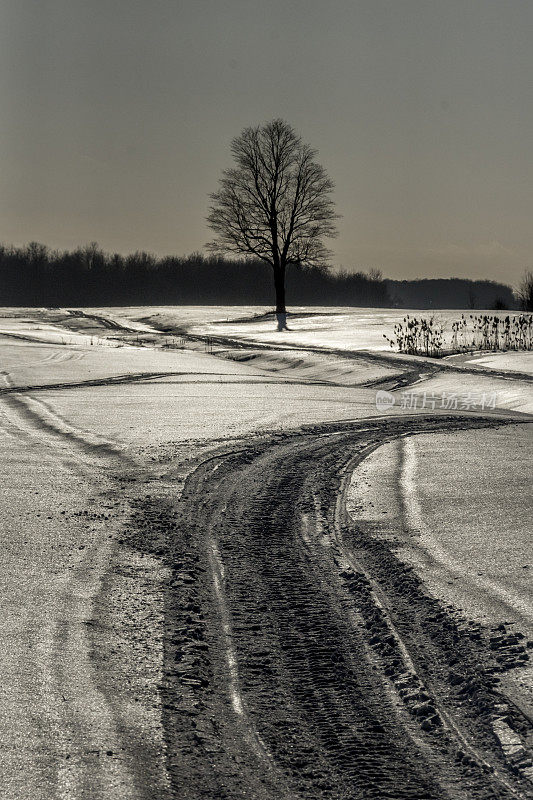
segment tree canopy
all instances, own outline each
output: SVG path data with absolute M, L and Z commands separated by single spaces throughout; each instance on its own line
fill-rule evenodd
M 256 257 L 273 266 L 276 290 L 277 312 L 284 312 L 284 278 L 286 266 L 290 264 L 322 266 L 327 262 L 330 254 L 322 239 L 336 236 L 334 203 L 331 196 L 334 186 L 323 167 L 316 162 L 316 152 L 298 136 L 285 120 L 277 119 L 260 126 L 246 128 L 232 141 L 231 150 L 235 163 L 234 167 L 223 171 L 218 191 L 212 194 L 208 223 L 215 234 L 215 239 L 208 244 L 208 250 L 219 253 L 237 253 Z
M 296 134 L 290 125 L 279 118 L 262 126 L 247 128 L 232 141 L 231 150 L 237 166 L 223 172 L 219 190 L 211 195 L 212 202 L 208 222 L 217 238 L 208 244 L 209 250 L 253 255 L 274 266 L 295 263 L 314 265 L 324 265 L 330 255 L 322 240 L 336 235 L 334 205 L 331 196 L 334 186 L 323 168 L 315 160 L 317 153 Z

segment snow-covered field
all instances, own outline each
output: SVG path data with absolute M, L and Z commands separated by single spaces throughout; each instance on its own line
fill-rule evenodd
M 256 431 L 289 428 L 328 420 L 361 418 L 376 415 L 376 389 L 364 385 L 400 374 L 392 356 L 389 365 L 305 350 L 306 346 L 344 350 L 384 350 L 381 338 L 405 312 L 376 309 L 297 309 L 288 333 L 273 332 L 273 320 L 242 322 L 263 313 L 256 307 L 220 308 L 215 307 L 87 309 L 88 314 L 112 320 L 143 333 L 151 333 L 154 324 L 197 334 L 224 336 L 271 345 L 270 349 L 233 353 L 231 358 L 219 358 L 197 349 L 162 349 L 156 345 L 124 344 L 115 328 L 103 328 L 93 319 L 66 315 L 62 312 L 26 310 L 0 312 L 0 334 L 5 333 L 2 344 L 2 373 L 5 386 L 35 387 L 25 403 L 66 430 L 75 429 L 123 446 L 149 447 L 171 441 L 223 439 Z M 394 404 L 387 413 L 440 410 L 440 397 L 474 397 L 474 404 L 463 411 L 476 411 L 475 398 L 480 395 L 495 396 L 497 408 L 533 412 L 533 393 L 531 383 L 461 371 L 437 373 L 410 387 L 393 390 Z M 463 358 L 461 364 L 522 372 L 530 371 L 532 353 L 508 353 Z M 453 320 L 457 312 L 440 312 Z M 290 350 L 276 348 L 278 344 L 292 345 Z M 423 364 L 424 359 L 410 358 L 414 364 Z
M 364 385 L 396 376 L 402 371 L 393 358 L 377 363 L 329 353 L 326 349 L 378 351 L 386 349 L 380 339 L 405 312 L 376 309 L 296 309 L 289 333 L 275 333 L 272 320 L 243 322 L 264 312 L 256 307 L 200 307 L 88 309 L 90 317 L 71 316 L 60 311 L 25 309 L 0 311 L 0 335 L 2 339 L 2 380 L 6 386 L 35 387 L 26 403 L 40 406 L 42 414 L 64 420 L 64 424 L 125 445 L 151 446 L 168 441 L 223 438 L 262 429 L 286 428 L 334 419 L 352 419 L 376 415 L 376 389 Z M 527 372 L 531 369 L 531 353 L 506 353 L 463 358 L 458 371 L 438 371 L 412 386 L 393 389 L 394 404 L 387 413 L 441 410 L 439 399 L 454 394 L 475 399 L 464 411 L 476 411 L 476 395 L 495 396 L 495 408 L 533 412 L 533 385 L 517 380 L 506 380 L 502 371 Z M 222 336 L 271 345 L 267 350 L 244 349 L 219 359 L 201 349 L 162 349 L 154 343 L 142 346 L 129 338 L 125 345 L 119 330 L 98 324 L 98 315 L 143 333 L 151 333 L 154 324 L 197 334 Z M 461 370 L 461 365 L 485 367 L 483 375 Z M 424 359 L 409 359 L 424 373 Z M 308 352 L 305 347 L 323 348 L 325 352 Z M 439 312 L 453 320 L 457 312 Z M 500 371 L 491 379 L 487 367 Z M 406 402 L 406 395 L 416 395 L 417 401 Z
M 176 568 L 167 551 L 177 543 L 183 525 L 202 519 L 199 535 L 210 529 L 209 509 L 218 503 L 213 531 L 234 519 L 240 537 L 239 509 L 225 510 L 247 491 L 232 475 L 232 457 L 258 442 L 257 458 L 265 460 L 255 477 L 245 458 L 238 470 L 250 470 L 251 489 L 273 514 L 276 498 L 261 495 L 263 478 L 276 486 L 276 472 L 269 473 L 269 446 L 287 447 L 287 479 L 295 494 L 281 500 L 302 526 L 304 560 L 352 569 L 320 510 L 333 501 L 317 478 L 312 499 L 300 498 L 299 469 L 312 470 L 315 457 L 335 466 L 360 446 L 362 459 L 347 499 L 352 513 L 414 568 L 431 595 L 467 620 L 478 620 L 489 630 L 504 623 L 531 636 L 533 607 L 529 592 L 531 513 L 529 490 L 532 448 L 533 383 L 510 373 L 532 371 L 529 354 L 483 354 L 458 363 L 394 357 L 383 337 L 406 312 L 368 309 L 307 309 L 291 319 L 289 333 L 275 333 L 271 319 L 257 320 L 258 308 L 144 308 L 66 310 L 0 309 L 0 464 L 4 475 L 0 516 L 4 609 L 0 632 L 10 645 L 0 658 L 4 695 L 0 727 L 4 764 L 11 779 L 6 799 L 38 795 L 38 786 L 67 786 L 74 797 L 86 786 L 126 787 L 133 798 L 138 774 L 149 775 L 157 797 L 166 797 L 168 777 L 163 742 L 168 733 L 168 703 L 159 692 L 168 672 L 167 649 L 182 599 L 173 595 L 169 620 L 167 586 L 176 586 Z M 230 614 L 221 592 L 232 573 L 223 558 L 231 559 L 231 544 L 211 540 L 209 558 L 197 575 L 213 570 L 213 580 L 198 584 L 207 597 L 217 587 L 218 616 Z M 463 398 L 495 395 L 484 411 L 496 422 L 509 418 L 513 425 L 470 430 L 481 408 Z M 526 674 L 515 658 L 507 688 L 518 704 L 532 701 L 521 685 Z M 230 665 L 238 661 L 227 622 L 221 646 Z M 242 701 L 233 666 L 228 677 L 235 710 Z M 178 524 L 173 511 L 185 482 L 183 521 Z M 294 598 L 298 601 L 302 567 L 293 564 Z M 228 459 L 218 474 L 208 461 L 222 452 Z M 375 406 L 379 389 L 393 399 L 386 408 Z M 196 574 L 192 565 L 183 567 L 187 588 Z M 251 570 L 243 550 L 234 563 Z M 428 432 L 433 416 L 445 432 Z M 315 587 L 336 584 L 332 573 Z M 192 610 L 200 604 L 199 594 L 186 602 Z M 32 746 L 19 751 L 20 736 Z M 257 576 L 250 573 L 249 598 Z M 336 454 L 336 436 L 345 443 Z M 113 754 L 93 759 L 93 752 Z
M 504 623 L 533 638 L 532 539 L 533 497 L 531 491 L 531 471 L 533 460 L 533 431 L 530 425 L 517 425 L 493 430 L 438 433 L 397 439 L 377 449 L 354 471 L 349 496 L 350 511 L 359 523 L 370 526 L 374 534 L 393 540 L 401 547 L 400 553 L 422 576 L 430 591 L 481 624 Z M 518 676 L 522 689 L 530 691 L 528 702 L 533 704 L 533 671 L 530 666 Z
M 135 306 L 126 307 L 86 308 L 86 314 L 114 320 L 140 335 L 156 330 L 167 330 L 170 336 L 178 336 L 182 333 L 200 336 L 227 337 L 248 342 L 276 345 L 332 349 L 342 351 L 357 351 L 364 350 L 390 353 L 394 352 L 386 338 L 392 336 L 395 325 L 402 322 L 407 315 L 420 318 L 432 316 L 444 325 L 445 331 L 450 332 L 452 323 L 461 317 L 461 310 L 411 310 L 331 307 L 293 308 L 289 315 L 290 331 L 276 332 L 272 313 L 269 308 L 256 306 Z M 114 336 L 113 328 L 103 329 L 93 318 L 70 316 L 62 310 L 36 309 L 21 309 L 16 312 L 10 309 L 0 309 L 0 333 L 32 340 L 60 344 L 80 344 L 87 343 L 114 346 L 122 344 Z M 470 354 L 447 357 L 448 363 L 463 363 L 491 368 L 533 374 L 533 353 L 512 351 L 504 353 Z M 512 312 L 476 311 L 475 314 L 505 315 Z
M 276 332 L 270 308 L 255 306 L 234 306 L 230 307 L 212 306 L 182 307 L 170 306 L 91 309 L 92 312 L 109 314 L 128 323 L 133 322 L 183 330 L 191 334 L 234 337 L 244 340 L 282 345 L 289 344 L 304 347 L 325 347 L 330 349 L 353 350 L 392 351 L 386 337 L 392 337 L 395 325 L 402 322 L 407 315 L 420 319 L 432 317 L 450 334 L 452 323 L 460 319 L 462 314 L 488 314 L 492 316 L 504 316 L 512 312 L 444 310 L 435 309 L 421 310 L 343 307 L 292 307 L 288 317 L 289 331 Z
M 362 363 L 358 365 L 355 378 L 349 362 L 342 364 L 342 353 L 366 352 L 390 356 L 388 369 L 394 369 L 394 358 L 401 358 L 391 348 L 383 336 L 391 336 L 394 328 L 409 313 L 418 317 L 433 314 L 450 330 L 452 322 L 460 318 L 462 312 L 454 310 L 411 311 L 407 310 L 340 308 L 304 308 L 292 310 L 289 332 L 277 332 L 271 314 L 261 319 L 269 309 L 254 307 L 159 307 L 134 307 L 121 309 L 91 309 L 95 313 L 106 313 L 127 324 L 142 324 L 168 330 L 180 330 L 194 336 L 227 337 L 243 343 L 268 345 L 271 353 L 262 357 L 270 360 L 270 368 L 285 375 L 306 370 L 319 380 L 331 380 L 331 371 L 343 371 L 343 382 L 361 383 Z M 427 380 L 420 389 L 439 397 L 456 393 L 469 397 L 496 394 L 497 407 L 533 413 L 533 393 L 528 383 L 490 378 L 490 371 L 533 374 L 533 352 L 512 352 L 505 353 L 460 355 L 444 359 L 442 363 L 468 368 L 452 375 L 442 372 L 434 379 Z M 401 360 L 409 360 L 415 365 L 437 362 L 414 356 L 402 356 Z M 297 355 L 277 352 L 275 347 L 298 349 Z M 333 362 L 331 350 L 337 351 L 337 358 Z M 316 350 L 326 350 L 324 358 Z
M 450 363 L 463 363 L 468 366 L 478 366 L 499 371 L 517 372 L 524 374 L 533 375 L 533 352 L 513 351 L 507 352 L 478 354 L 470 356 L 452 357 L 449 359 Z

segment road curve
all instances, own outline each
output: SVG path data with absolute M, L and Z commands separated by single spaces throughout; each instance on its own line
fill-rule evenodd
M 156 497 L 140 500 L 130 532 L 130 543 L 145 551 L 164 553 L 171 572 L 165 610 L 165 677 L 161 687 L 168 770 L 173 796 L 189 800 L 200 798 L 328 798 L 418 800 L 531 797 L 530 722 L 498 692 L 498 674 L 528 659 L 525 646 L 456 619 L 425 593 L 415 573 L 396 559 L 390 543 L 371 539 L 356 527 L 344 508 L 344 491 L 354 465 L 385 440 L 414 433 L 503 424 L 504 420 L 432 415 L 326 425 L 261 440 L 237 452 L 222 453 L 204 462 L 188 477 L 179 503 L 165 505 Z

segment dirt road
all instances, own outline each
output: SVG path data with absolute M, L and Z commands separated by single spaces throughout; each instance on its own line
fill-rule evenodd
M 168 767 L 174 795 L 181 798 L 392 798 L 399 800 L 528 797 L 532 763 L 526 751 L 532 725 L 498 693 L 498 673 L 529 658 L 522 642 L 456 620 L 423 592 L 417 576 L 394 557 L 394 548 L 357 531 L 344 509 L 344 488 L 353 465 L 385 440 L 410 433 L 498 424 L 491 420 L 432 416 L 324 426 L 260 441 L 238 452 L 222 453 L 202 463 L 187 479 L 179 505 L 164 508 L 156 497 L 141 504 L 130 534 L 132 544 L 165 553 L 172 574 L 165 615 L 165 681 L 162 690 Z

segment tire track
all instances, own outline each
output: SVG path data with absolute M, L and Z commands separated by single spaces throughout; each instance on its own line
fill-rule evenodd
M 174 794 L 179 797 L 330 798 L 416 800 L 528 797 L 529 787 L 516 766 L 508 761 L 491 728 L 499 697 L 496 690 L 498 665 L 482 637 L 461 630 L 437 602 L 426 597 L 415 575 L 381 542 L 375 546 L 353 527 L 339 502 L 348 473 L 368 452 L 391 438 L 416 432 L 504 424 L 504 419 L 420 416 L 316 427 L 259 441 L 242 452 L 204 463 L 187 480 L 180 503 L 162 517 L 155 504 L 142 507 L 138 521 L 140 532 L 156 525 L 167 536 L 166 553 L 173 572 L 166 613 L 166 680 L 163 686 L 168 763 Z M 524 731 L 524 720 L 515 719 L 515 728 Z
M 58 556 L 54 570 L 45 562 L 43 573 L 44 588 L 43 596 L 53 601 L 38 609 L 23 605 L 21 611 L 28 616 L 28 639 L 14 642 L 15 654 L 13 660 L 20 672 L 6 677 L 4 690 L 21 692 L 22 718 L 34 716 L 35 735 L 42 747 L 31 764 L 36 773 L 47 770 L 46 779 L 35 796 L 71 800 L 86 798 L 149 798 L 157 790 L 159 799 L 168 796 L 164 786 L 164 760 L 157 751 L 157 735 L 145 723 L 143 728 L 128 707 L 133 698 L 113 681 L 131 681 L 132 665 L 118 662 L 119 674 L 109 676 L 105 655 L 116 651 L 117 635 L 102 622 L 109 610 L 106 595 L 116 585 L 117 540 L 128 512 L 128 502 L 116 500 L 115 481 L 143 480 L 147 474 L 112 441 L 72 426 L 44 402 L 14 393 L 0 399 L 0 421 L 4 414 L 9 434 L 33 450 L 52 455 L 66 464 L 66 475 L 75 474 L 95 489 L 98 504 L 74 513 L 87 521 L 85 535 L 70 557 Z M 17 777 L 22 791 L 31 791 L 31 775 Z M 154 632 L 137 619 L 135 629 L 148 637 Z M 24 663 L 31 657 L 31 682 L 26 676 Z M 5 797 L 16 797 L 4 785 Z M 150 748 L 143 746 L 143 736 L 149 740 Z M 34 568 L 39 569 L 39 556 L 37 552 Z

